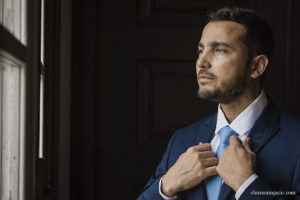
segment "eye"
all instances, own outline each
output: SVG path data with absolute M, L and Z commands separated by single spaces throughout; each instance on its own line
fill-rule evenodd
M 217 48 L 216 47 L 215 52 L 226 53 L 228 52 L 226 49 L 222 48 Z
M 203 49 L 198 49 L 197 51 L 197 55 L 199 55 L 203 53 Z

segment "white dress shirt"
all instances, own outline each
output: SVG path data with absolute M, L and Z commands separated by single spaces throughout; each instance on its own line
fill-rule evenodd
M 220 136 L 218 132 L 224 127 L 228 125 L 238 134 L 238 138 L 242 141 L 247 137 L 251 129 L 258 118 L 266 106 L 267 104 L 267 98 L 263 90 L 260 95 L 242 112 L 229 124 L 221 108 L 220 103 L 218 107 L 217 121 L 216 125 L 215 134 L 211 142 L 212 151 L 216 153 L 218 147 L 220 142 Z M 240 187 L 235 194 L 235 198 L 238 199 L 249 185 L 258 177 L 256 174 L 251 175 Z M 179 198 L 176 196 L 171 198 L 164 195 L 161 191 L 161 179 L 159 183 L 159 192 L 163 199 L 168 200 L 175 200 Z

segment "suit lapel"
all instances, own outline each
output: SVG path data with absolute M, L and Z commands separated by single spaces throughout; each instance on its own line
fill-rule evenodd
M 200 143 L 198 142 L 209 143 L 210 143 L 212 138 L 213 138 L 216 125 L 217 114 L 214 114 L 207 118 L 208 119 L 204 122 L 204 126 L 200 126 L 198 130 L 198 133 L 194 141 L 195 141 L 194 145 L 196 145 Z M 206 190 L 205 186 L 205 182 L 202 182 L 202 183 L 196 186 L 193 190 L 191 194 L 191 198 L 189 199 L 193 199 L 198 200 L 198 199 L 207 200 Z
M 199 144 L 199 142 L 208 143 L 210 143 L 214 135 L 214 133 L 216 126 L 217 114 L 214 114 L 207 118 L 208 119 L 204 122 L 204 126 L 200 127 L 199 127 L 197 136 L 196 137 L 194 141 L 195 141 L 195 145 Z
M 261 148 L 266 144 L 277 131 L 279 128 L 278 126 L 280 114 L 281 113 L 279 109 L 274 105 L 274 103 L 269 100 L 269 103 L 255 123 L 249 134 L 249 136 L 247 136 L 251 138 L 251 148 L 253 152 L 258 153 Z M 234 192 L 231 188 L 224 183 L 225 184 L 222 184 L 219 200 L 227 200 L 232 192 Z
M 251 139 L 251 148 L 253 152 L 258 153 L 261 148 L 273 137 L 279 128 L 278 126 L 279 122 L 280 114 L 281 113 L 279 109 L 270 101 L 269 103 L 263 112 L 254 125 L 250 132 L 249 136 Z

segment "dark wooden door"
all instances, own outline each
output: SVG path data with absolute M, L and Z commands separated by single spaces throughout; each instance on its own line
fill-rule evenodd
M 174 131 L 216 111 L 216 104 L 199 100 L 196 94 L 197 90 L 197 85 L 195 73 L 195 66 L 197 46 L 205 20 L 207 10 L 226 5 L 241 5 L 251 7 L 253 1 L 195 1 L 167 0 L 113 1 L 105 0 L 100 6 L 99 25 L 100 29 L 99 52 L 99 90 L 100 104 L 98 112 L 100 117 L 99 122 L 99 131 L 103 156 L 103 166 L 101 180 L 103 186 L 101 191 L 103 199 L 132 199 L 136 198 L 159 162 L 169 139 Z
M 135 199 L 141 191 L 160 160 L 169 139 L 174 131 L 187 125 L 217 110 L 217 105 L 209 102 L 199 100 L 196 95 L 197 89 L 195 67 L 197 44 L 201 36 L 201 31 L 205 23 L 206 10 L 214 9 L 222 6 L 241 6 L 255 9 L 266 17 L 270 21 L 273 28 L 276 44 L 273 61 L 270 66 L 265 84 L 267 93 L 284 109 L 300 115 L 299 96 L 297 92 L 299 81 L 297 75 L 299 63 L 296 56 L 299 51 L 299 19 L 297 10 L 300 5 L 296 0 L 283 1 L 233 0 L 138 0 L 134 1 L 114 0 L 104 0 L 100 1 L 90 0 L 75 4 L 73 18 L 74 29 L 73 50 L 73 84 L 72 158 L 72 199 Z

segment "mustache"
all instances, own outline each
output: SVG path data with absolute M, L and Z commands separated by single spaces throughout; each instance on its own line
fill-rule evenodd
M 201 68 L 198 73 L 198 77 L 201 75 L 205 75 L 211 77 L 212 78 L 216 78 L 216 76 L 212 73 L 208 72 L 207 69 L 203 68 Z

